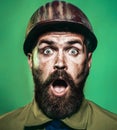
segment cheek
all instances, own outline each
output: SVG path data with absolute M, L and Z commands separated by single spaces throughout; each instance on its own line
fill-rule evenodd
M 38 54 L 38 50 L 36 47 L 33 51 L 33 61 L 32 65 L 33 63 L 33 68 L 41 71 L 42 72 L 40 76 L 41 76 L 44 81 L 50 74 L 51 72 L 52 74 L 53 69 L 54 59 L 56 58 L 52 57 L 48 58 L 47 57 L 43 57 L 43 56 Z
M 75 64 L 71 63 L 73 64 L 69 65 L 68 69 L 68 73 L 71 75 L 74 80 L 77 78 L 77 74 L 78 74 L 80 70 L 80 66 L 77 64 Z
M 79 74 L 80 75 L 84 70 L 85 72 L 85 67 L 87 67 L 86 64 L 86 59 L 81 59 L 83 60 L 77 59 L 75 60 L 69 60 L 68 64 L 69 62 L 68 67 L 68 73 L 70 73 L 75 82 L 77 79 Z
M 52 59 L 48 59 L 40 57 L 39 56 L 40 61 L 39 59 L 39 66 L 38 67 L 42 72 L 41 77 L 42 75 L 43 80 L 46 80 L 48 76 L 52 73 L 53 69 L 53 60 Z

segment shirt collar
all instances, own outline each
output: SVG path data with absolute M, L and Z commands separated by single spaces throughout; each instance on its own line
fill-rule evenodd
M 84 99 L 84 100 L 81 106 L 79 111 L 70 117 L 68 118 L 66 118 L 62 121 L 70 127 L 74 129 L 82 129 L 83 130 L 84 129 L 85 130 L 87 126 L 88 121 L 89 113 L 90 112 L 87 100 Z
M 86 129 L 87 123 L 88 121 L 89 109 L 88 105 L 87 100 L 84 99 L 84 100 L 79 111 L 70 117 L 64 118 L 66 119 L 60 120 L 70 127 L 74 129 Z M 35 99 L 32 103 L 29 113 L 30 111 L 30 114 L 28 114 L 26 122 L 26 126 L 32 126 L 41 125 L 48 122 L 52 120 L 42 113 L 42 112 L 38 107 L 36 102 Z

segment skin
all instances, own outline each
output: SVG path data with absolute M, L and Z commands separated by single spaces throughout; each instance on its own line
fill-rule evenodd
M 69 32 L 50 32 L 42 35 L 38 38 L 38 42 L 34 49 L 33 48 L 32 54 L 28 54 L 28 61 L 31 69 L 32 67 L 32 66 L 36 69 L 40 69 L 42 72 L 41 79 L 42 77 L 42 82 L 44 82 L 50 74 L 51 74 L 58 69 L 60 70 L 64 70 L 69 74 L 70 74 L 76 84 L 82 79 L 79 79 L 78 77 L 78 73 L 82 72 L 83 68 L 84 70 L 83 65 L 85 61 L 86 63 L 86 68 L 84 69 L 90 69 L 91 65 L 92 53 L 88 53 L 86 47 L 84 43 L 84 36 L 82 35 Z M 65 91 L 65 93 L 68 93 L 69 91 L 69 87 L 67 87 Z M 52 89 L 52 87 L 50 87 L 51 91 L 56 95 L 57 95 Z M 63 95 L 58 95 L 61 96 Z

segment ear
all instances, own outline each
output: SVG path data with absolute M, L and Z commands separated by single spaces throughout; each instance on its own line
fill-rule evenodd
M 90 51 L 88 54 L 88 68 L 90 69 L 92 61 L 92 53 Z
M 29 52 L 27 56 L 28 58 L 28 63 L 31 69 L 32 67 L 32 54 L 30 53 Z

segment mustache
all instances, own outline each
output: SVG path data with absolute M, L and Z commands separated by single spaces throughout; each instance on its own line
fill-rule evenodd
M 52 82 L 58 79 L 61 79 L 65 81 L 66 83 L 67 81 L 67 85 L 68 84 L 71 86 L 75 86 L 75 84 L 73 80 L 73 79 L 70 74 L 69 74 L 64 70 L 57 70 L 55 71 L 44 81 L 42 87 L 43 85 L 43 88 L 50 85 Z

